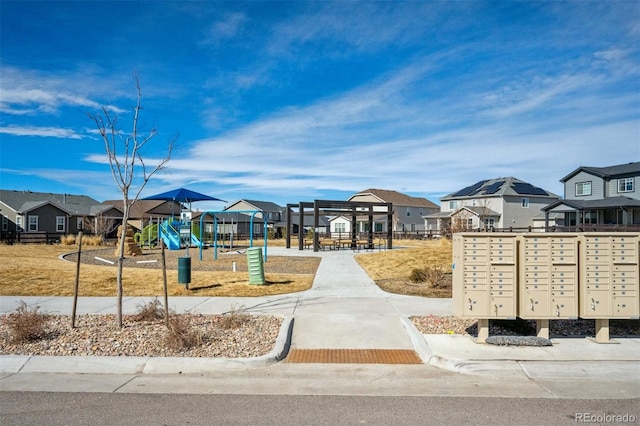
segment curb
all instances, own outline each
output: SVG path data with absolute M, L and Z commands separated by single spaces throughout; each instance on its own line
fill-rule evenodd
M 426 340 L 422 334 L 413 323 L 408 316 L 403 316 L 399 319 L 401 319 L 402 324 L 406 330 L 410 340 L 413 346 L 415 351 L 421 359 L 423 363 L 429 365 L 434 357 L 433 353 Z
M 508 372 L 511 374 L 519 375 L 526 374 L 521 365 L 516 361 L 503 360 L 495 361 L 477 361 L 469 360 L 449 359 L 433 353 L 433 352 L 424 336 L 406 315 L 401 318 L 402 323 L 405 328 L 417 354 L 425 365 L 429 365 L 437 368 L 461 374 L 481 375 L 488 374 L 495 375 L 495 371 Z
M 144 374 L 183 374 L 204 373 L 232 369 L 248 369 L 265 367 L 278 362 L 285 358 L 290 348 L 293 325 L 293 317 L 288 316 L 283 319 L 274 347 L 268 354 L 253 358 L 197 358 L 175 357 L 110 357 L 88 356 L 58 356 L 4 355 L 0 356 L 0 374 L 43 373 L 107 374 L 139 375 Z

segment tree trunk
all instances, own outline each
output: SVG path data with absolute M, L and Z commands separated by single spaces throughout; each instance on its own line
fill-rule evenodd
M 129 202 L 127 194 L 123 193 L 123 220 L 122 229 L 119 236 L 120 237 L 119 244 L 119 253 L 117 263 L 117 317 L 118 327 L 122 329 L 123 325 L 122 302 L 123 298 L 123 265 L 125 249 L 126 233 L 128 224 L 129 206 Z

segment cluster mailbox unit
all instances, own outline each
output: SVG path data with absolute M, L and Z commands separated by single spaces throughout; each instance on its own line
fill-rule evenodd
M 587 233 L 582 235 L 583 245 L 580 258 L 581 263 L 580 278 L 581 285 L 580 298 L 580 318 L 596 319 L 596 341 L 608 341 L 609 333 L 608 321 L 612 318 L 638 318 L 640 314 L 640 302 L 639 293 L 640 289 L 639 252 L 638 234 L 613 234 L 605 235 L 594 233 Z
M 513 319 L 517 317 L 536 320 L 538 337 L 549 337 L 549 319 L 596 319 L 596 342 L 609 342 L 609 319 L 623 319 L 638 318 L 640 314 L 640 233 L 530 233 L 522 234 L 460 233 L 453 236 L 453 306 L 455 315 L 478 319 L 478 342 L 485 342 L 489 332 L 489 319 Z
M 516 282 L 517 272 L 516 265 L 517 255 L 516 234 L 504 234 L 474 233 L 472 234 L 455 234 L 453 238 L 453 268 L 454 314 L 463 317 L 470 317 L 478 319 L 478 341 L 484 341 L 488 335 L 488 320 L 500 318 L 507 319 L 515 319 L 517 315 L 517 289 Z
M 521 235 L 519 255 L 520 265 L 519 271 L 520 277 L 519 318 L 537 320 L 537 326 L 538 336 L 549 337 L 548 326 L 548 319 L 576 319 L 578 315 L 578 241 L 577 234 L 554 234 L 533 233 Z

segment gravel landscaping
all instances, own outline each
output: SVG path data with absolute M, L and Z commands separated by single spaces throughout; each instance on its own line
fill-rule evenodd
M 223 315 L 209 315 L 188 314 L 180 316 L 181 325 L 191 332 L 195 346 L 173 350 L 167 341 L 168 331 L 163 320 L 155 320 L 151 322 L 135 321 L 133 316 L 124 316 L 124 328 L 118 329 L 114 315 L 81 315 L 76 318 L 76 328 L 71 328 L 71 315 L 47 315 L 46 322 L 41 338 L 30 342 L 20 343 L 11 343 L 11 334 L 7 322 L 8 315 L 4 315 L 0 324 L 0 354 L 83 356 L 131 356 L 247 358 L 265 355 L 273 349 L 282 321 L 281 317 L 233 314 L 239 316 L 238 321 L 231 321 Z
M 192 348 L 172 349 L 166 340 L 168 332 L 163 320 L 155 320 L 151 322 L 138 321 L 131 315 L 124 317 L 124 327 L 118 330 L 114 315 L 81 315 L 76 318 L 76 328 L 72 329 L 70 315 L 46 315 L 46 324 L 42 337 L 32 342 L 20 343 L 11 343 L 11 335 L 7 320 L 10 315 L 4 315 L 0 322 L 0 354 L 84 356 L 143 356 L 249 358 L 265 355 L 273 349 L 282 321 L 279 317 L 231 313 L 224 315 L 209 315 L 189 314 L 179 315 L 183 325 L 194 334 L 196 344 Z M 410 318 L 422 334 L 477 334 L 477 323 L 474 319 L 431 315 Z M 550 337 L 582 337 L 595 336 L 594 320 L 550 320 Z M 490 320 L 490 335 L 513 336 L 535 335 L 535 322 L 522 320 Z M 611 336 L 640 336 L 640 320 L 611 320 Z M 228 315 L 237 315 L 239 326 L 230 328 Z
M 450 316 L 429 316 L 411 317 L 414 324 L 422 334 L 464 334 L 477 335 L 477 320 Z M 577 319 L 579 320 L 549 320 L 549 327 L 550 337 L 586 337 L 595 336 L 595 320 Z M 515 320 L 489 320 L 489 335 L 495 335 L 526 336 L 535 335 L 536 327 L 535 321 L 519 319 Z M 640 336 L 640 320 L 610 320 L 610 336 Z

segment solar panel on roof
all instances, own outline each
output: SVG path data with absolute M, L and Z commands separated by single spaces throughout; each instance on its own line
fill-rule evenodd
M 521 182 L 517 182 L 512 184 L 512 188 L 519 194 L 526 195 L 549 195 L 547 192 L 540 188 L 534 186 L 528 183 Z
M 487 181 L 481 181 L 473 185 L 466 187 L 452 195 L 452 197 L 458 197 L 471 195 L 476 193 L 482 186 Z
M 490 185 L 484 190 L 485 194 L 489 195 L 490 194 L 494 194 L 501 188 L 504 183 L 504 181 L 498 181 L 500 182 L 496 182 Z

